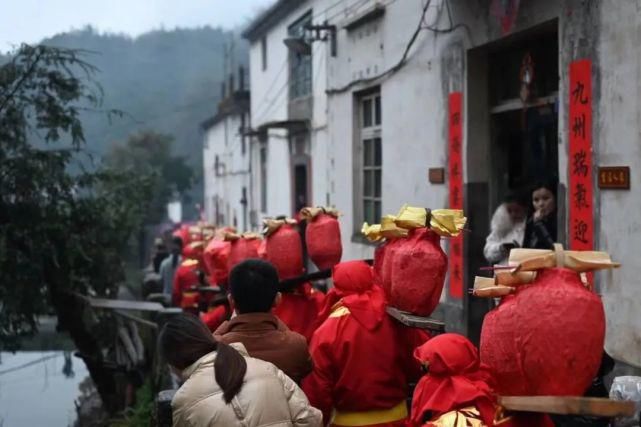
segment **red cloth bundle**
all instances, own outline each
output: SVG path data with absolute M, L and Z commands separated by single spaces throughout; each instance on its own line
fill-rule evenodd
M 281 221 L 270 221 L 266 223 L 268 231 L 264 242 L 265 246 L 265 254 L 264 258 L 272 264 L 277 270 L 280 280 L 284 280 L 299 276 L 304 273 L 304 268 L 302 246 L 302 242 L 299 232 L 293 223 Z
M 282 293 L 281 303 L 271 311 L 275 315 L 293 331 L 303 335 L 309 343 L 319 323 L 318 316 L 324 305 L 325 295 L 321 292 L 315 291 L 309 283 L 304 283 L 296 288 L 293 292 Z
M 227 263 L 227 271 L 229 272 L 238 264 L 247 259 L 254 258 L 259 258 L 258 251 L 261 241 L 257 236 L 251 235 L 244 235 L 231 241 L 231 247 Z
M 428 373 L 421 378 L 416 387 L 413 397 L 411 419 L 414 426 L 421 426 L 427 413 L 433 420 L 448 412 L 472 406 L 479 410 L 481 417 L 487 425 L 491 425 L 494 419 L 496 402 L 491 388 L 492 380 L 489 373 L 479 360 L 478 351 L 468 339 L 460 335 L 448 333 L 437 336 L 431 339 L 414 351 L 414 357 L 423 365 L 427 367 Z
M 385 292 L 388 301 L 391 297 L 392 283 L 392 261 L 397 249 L 401 246 L 405 239 L 389 239 L 383 246 L 383 252 L 380 256 L 380 268 L 379 263 L 375 258 L 374 265 L 374 270 L 380 271 L 381 284 Z
M 440 237 L 434 232 L 427 228 L 418 228 L 410 231 L 408 238 L 399 240 L 391 251 L 385 253 L 384 274 L 385 279 L 385 270 L 390 271 L 391 285 L 389 300 L 390 305 L 401 310 L 428 317 L 438 305 L 447 270 L 447 258 L 440 245 Z M 388 286 L 384 278 L 384 288 Z
M 175 272 L 172 295 L 172 301 L 173 305 L 183 308 L 194 308 L 194 306 L 198 304 L 198 292 L 190 290 L 193 286 L 198 286 L 199 282 L 197 273 L 200 266 L 199 261 L 192 259 L 187 259 L 182 262 Z
M 562 396 L 583 395 L 599 369 L 603 349 L 605 332 L 605 318 L 603 305 L 599 297 L 585 288 L 581 282 L 579 274 L 567 269 L 555 268 L 540 270 L 534 283 L 518 286 L 514 295 L 505 297 L 499 306 L 485 316 L 482 329 L 480 351 L 482 361 L 489 366 L 496 381 L 497 392 L 506 395 L 549 395 Z
M 180 227 L 175 230 L 172 234 L 173 237 L 178 237 L 182 240 L 183 246 L 187 245 L 191 242 L 189 230 L 190 226 L 186 224 L 181 224 Z
M 325 270 L 330 269 L 339 263 L 342 257 L 342 247 L 340 227 L 338 220 L 338 212 L 333 210 L 320 208 L 306 208 L 301 211 L 301 215 L 308 220 L 305 233 L 307 250 L 309 256 L 316 266 L 321 270 Z
M 200 314 L 200 318 L 207 326 L 212 333 L 227 319 L 227 307 L 223 304 L 211 308 L 206 312 Z
M 210 275 L 211 281 L 215 284 L 222 284 L 227 281 L 228 275 L 227 263 L 231 249 L 231 242 L 219 239 L 220 238 L 215 238 L 210 241 L 205 249 L 203 257 L 205 265 Z

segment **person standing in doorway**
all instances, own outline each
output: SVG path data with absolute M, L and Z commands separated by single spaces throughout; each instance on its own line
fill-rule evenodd
M 509 257 L 510 250 L 522 246 L 524 238 L 526 222 L 526 204 L 518 193 L 509 193 L 493 215 L 491 223 L 491 233 L 488 235 L 484 249 L 484 256 L 489 263 L 494 264 L 506 265 Z
M 532 213 L 528 219 L 526 225 L 523 247 L 531 249 L 553 249 L 553 245 L 557 240 L 556 189 L 556 185 L 549 183 L 542 183 L 536 185 L 531 193 Z

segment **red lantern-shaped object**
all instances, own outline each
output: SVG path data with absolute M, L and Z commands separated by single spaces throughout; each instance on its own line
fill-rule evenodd
M 204 252 L 204 261 L 213 283 L 220 285 L 226 283 L 228 276 L 227 264 L 231 248 L 231 242 L 219 239 L 220 238 L 213 238 L 208 244 Z
M 388 300 L 391 298 L 392 282 L 392 260 L 394 259 L 394 255 L 397 249 L 405 240 L 404 238 L 399 238 L 397 239 L 390 239 L 382 246 L 382 254 L 379 254 L 380 261 L 375 258 L 374 267 L 375 275 L 377 271 L 380 271 L 380 282 L 384 290 L 386 296 Z
M 308 255 L 317 267 L 321 270 L 331 269 L 340 262 L 342 255 L 342 247 L 340 227 L 337 217 L 334 215 L 326 213 L 321 213 L 308 220 L 306 231 L 306 242 Z
M 262 259 L 267 259 L 267 243 L 266 239 L 262 239 L 260 244 L 258 248 L 258 257 Z
M 189 230 L 190 226 L 186 224 L 183 224 L 172 233 L 172 236 L 177 237 L 178 237 L 182 240 L 183 246 L 188 245 L 191 241 Z
M 447 258 L 440 245 L 440 237 L 434 232 L 426 228 L 418 228 L 410 231 L 408 238 L 399 240 L 396 247 L 391 252 L 391 259 L 387 259 L 389 255 L 386 251 L 385 260 L 386 267 L 391 261 L 391 294 L 389 300 L 390 305 L 396 308 L 422 316 L 429 316 L 437 306 L 441 295 L 447 270 Z
M 278 272 L 280 280 L 284 280 L 299 276 L 303 274 L 304 268 L 301 237 L 298 231 L 294 225 L 285 223 L 272 233 L 268 235 L 265 241 L 266 259 L 273 264 Z
M 602 355 L 605 333 L 605 318 L 603 305 L 599 297 L 585 288 L 581 282 L 579 274 L 567 269 L 555 268 L 540 270 L 534 283 L 518 286 L 514 295 L 505 297 L 499 306 L 486 315 L 482 328 L 480 348 L 481 360 L 490 367 L 496 380 L 497 392 L 506 395 L 583 395 L 598 371 Z
M 260 239 L 253 237 L 243 237 L 231 241 L 231 247 L 227 264 L 228 273 L 238 264 L 247 259 L 254 258 L 259 258 L 258 251 L 261 241 Z

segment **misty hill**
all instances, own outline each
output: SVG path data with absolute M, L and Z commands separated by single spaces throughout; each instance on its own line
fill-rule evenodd
M 83 117 L 88 147 L 92 154 L 99 156 L 105 154 L 114 141 L 124 141 L 131 133 L 148 129 L 173 135 L 175 139 L 175 152 L 186 156 L 199 177 L 202 173 L 202 136 L 198 127 L 201 122 L 215 113 L 221 90 L 220 85 L 231 66 L 225 71 L 225 50 L 229 48 L 233 38 L 235 47 L 227 64 L 234 63 L 234 69 L 247 62 L 247 45 L 230 31 L 207 27 L 195 29 L 158 30 L 133 38 L 124 35 L 100 34 L 88 27 L 82 30 L 65 33 L 43 40 L 43 44 L 91 51 L 86 60 L 101 70 L 95 77 L 104 90 L 103 109 L 117 109 L 128 113 L 125 117 L 112 118 L 111 123 L 104 114 L 86 112 Z M 192 192 L 193 201 L 198 202 L 202 197 L 202 187 L 199 183 Z

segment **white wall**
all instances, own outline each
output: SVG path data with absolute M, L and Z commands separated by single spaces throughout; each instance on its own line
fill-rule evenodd
M 313 23 L 320 23 L 340 11 L 336 3 L 329 0 L 302 1 L 300 6 L 290 11 L 286 17 L 266 33 L 267 49 L 267 70 L 262 70 L 262 51 L 260 38 L 250 45 L 251 122 L 253 128 L 257 129 L 268 123 L 288 120 L 289 95 L 288 86 L 289 68 L 287 48 L 283 42 L 287 36 L 287 28 L 312 8 Z M 313 158 L 310 173 L 312 202 L 316 205 L 324 205 L 326 200 L 328 176 L 326 167 L 328 160 L 327 145 L 326 116 L 327 106 L 325 93 L 326 81 L 326 60 L 329 55 L 329 43 L 315 42 L 312 45 L 312 75 L 313 117 L 309 124 L 310 138 L 310 146 L 309 155 Z M 261 216 L 293 215 L 292 172 L 287 130 L 281 129 L 269 129 L 267 138 L 268 178 L 267 190 L 268 194 L 267 212 L 260 212 Z M 257 206 L 260 198 L 258 139 L 254 138 L 255 155 L 253 156 L 254 174 L 254 188 Z M 332 4 L 336 6 L 332 9 L 326 9 Z
M 620 1 L 608 0 L 601 6 L 598 51 L 598 60 L 593 66 L 600 76 L 600 95 L 592 106 L 599 110 L 599 120 L 595 127 L 594 141 L 598 143 L 598 164 L 605 166 L 631 166 L 631 191 L 600 190 L 598 194 L 601 227 L 598 238 L 600 242 L 599 248 L 609 252 L 613 259 L 622 263 L 622 268 L 610 274 L 603 274 L 603 292 L 607 322 L 606 349 L 614 357 L 641 368 L 641 299 L 639 295 L 639 279 L 641 272 L 639 257 L 641 250 L 641 199 L 639 191 L 641 164 L 641 104 L 639 100 L 641 95 L 641 16 L 638 2 L 630 0 Z
M 225 224 L 218 225 L 234 225 L 234 217 L 239 231 L 243 231 L 243 221 L 242 188 L 246 186 L 248 202 L 250 198 L 249 187 L 249 139 L 246 137 L 246 153 L 242 154 L 242 143 L 239 131 L 241 124 L 241 119 L 239 115 L 229 115 L 205 131 L 204 166 L 205 201 L 206 217 L 208 221 L 215 222 L 215 210 L 214 197 L 220 197 L 219 206 L 220 212 L 225 215 Z M 219 161 L 223 166 L 219 167 L 220 176 L 216 177 L 214 167 L 216 154 L 219 156 Z M 247 218 L 247 229 L 250 228 L 249 218 Z M 247 217 L 251 207 L 247 205 Z
M 641 166 L 640 128 L 641 118 L 641 57 L 637 41 L 641 39 L 641 16 L 638 3 L 632 0 L 606 0 L 599 2 L 542 0 L 535 2 L 522 2 L 514 32 L 519 32 L 555 18 L 559 19 L 559 173 L 561 184 L 567 184 L 567 136 L 568 62 L 586 56 L 593 59 L 595 93 L 593 138 L 595 146 L 595 165 L 622 165 L 631 167 L 632 191 L 600 191 L 595 187 L 597 207 L 597 249 L 607 251 L 624 267 L 610 275 L 600 275 L 608 322 L 606 348 L 614 357 L 641 367 L 641 299 L 637 295 L 637 278 L 641 273 L 637 259 L 641 242 L 641 219 L 638 214 L 641 202 L 637 188 Z M 502 38 L 496 18 L 491 16 L 487 2 L 450 1 L 454 23 L 465 23 L 467 27 L 444 35 L 422 30 L 411 52 L 408 63 L 397 73 L 379 83 L 382 99 L 383 171 L 383 213 L 394 213 L 404 203 L 438 208 L 447 205 L 447 185 L 430 185 L 427 178 L 427 168 L 447 166 L 447 93 L 456 89 L 464 92 L 464 153 L 479 154 L 479 159 L 464 159 L 464 165 L 485 160 L 472 146 L 488 136 L 469 133 L 484 126 L 471 127 L 467 121 L 468 89 L 467 50 Z M 418 22 L 423 2 L 419 0 L 388 1 L 384 18 L 349 33 L 341 27 L 347 18 L 373 5 L 374 1 L 346 0 L 323 16 L 338 26 L 338 56 L 331 59 L 327 45 L 314 44 L 314 114 L 311 143 L 314 204 L 325 204 L 327 193 L 331 203 L 345 214 L 341 219 L 345 259 L 372 257 L 373 247 L 353 239 L 361 224 L 354 221 L 353 159 L 360 154 L 354 151 L 354 93 L 367 87 L 357 86 L 345 92 L 324 97 L 323 90 L 341 87 L 356 79 L 374 76 L 396 64 Z M 287 119 L 286 51 L 282 42 L 288 24 L 314 5 L 315 22 L 324 19 L 316 15 L 328 1 L 307 2 L 268 34 L 268 71 L 261 71 L 260 42 L 252 45 L 250 53 L 252 97 L 252 124 L 255 128 L 268 121 Z M 284 132 L 272 130 L 269 140 L 269 215 L 287 212 L 291 206 L 289 154 Z M 444 14 L 435 22 L 445 3 L 441 0 L 433 0 L 425 21 L 441 29 L 450 24 Z M 481 168 L 465 174 L 465 183 L 487 181 L 488 169 Z M 448 55 L 460 55 L 458 69 L 443 65 Z M 597 13 L 597 23 L 587 23 L 580 17 L 585 13 Z
M 435 208 L 447 206 L 447 188 L 443 185 L 433 185 L 428 182 L 427 175 L 429 167 L 441 167 L 446 165 L 446 140 L 442 132 L 442 123 L 446 122 L 446 100 L 441 89 L 441 74 L 438 47 L 429 33 L 422 31 L 412 50 L 409 62 L 395 75 L 372 86 L 379 85 L 381 90 L 383 162 L 382 184 L 383 212 L 395 214 L 404 203 Z M 422 4 L 420 0 L 406 0 L 388 5 L 384 17 L 350 32 L 342 30 L 338 33 L 339 56 L 328 63 L 328 90 L 346 85 L 353 80 L 375 76 L 392 67 L 399 61 L 408 42 L 419 21 Z M 331 198 L 345 215 L 342 220 L 345 259 L 372 257 L 373 246 L 357 242 L 362 222 L 354 217 L 353 156 L 361 156 L 354 148 L 355 91 L 366 89 L 368 86 L 356 86 L 352 90 L 329 96 L 329 105 L 330 161 Z M 428 9 L 427 19 L 431 19 L 439 9 L 433 6 Z M 373 6 L 372 0 L 353 12 Z M 441 2 L 435 0 L 434 5 L 438 6 Z

